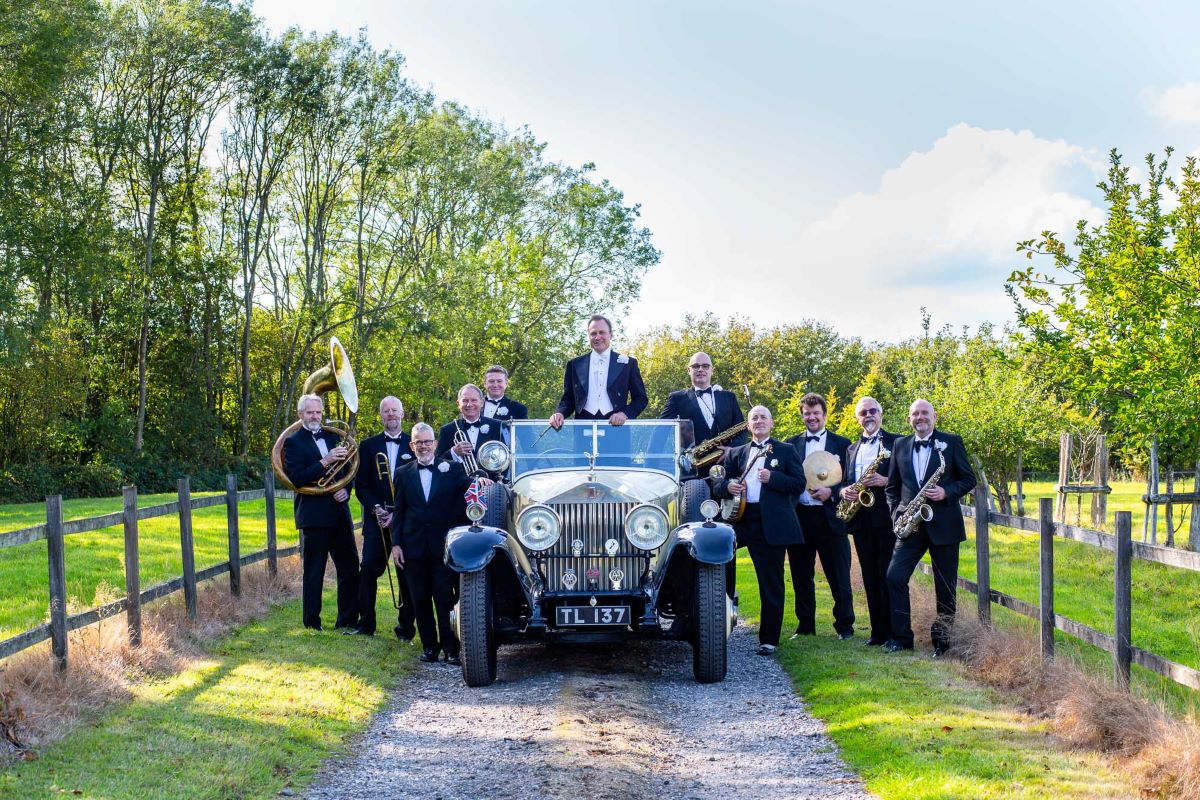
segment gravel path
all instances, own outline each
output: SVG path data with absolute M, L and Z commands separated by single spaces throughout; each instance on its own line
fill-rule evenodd
M 866 798 L 870 796 L 841 760 L 820 723 L 811 717 L 775 660 L 755 655 L 756 638 L 740 626 L 730 641 L 729 675 L 723 683 L 701 686 L 692 680 L 690 646 L 673 642 L 640 642 L 608 647 L 521 645 L 500 648 L 499 679 L 490 687 L 472 690 L 464 686 L 459 667 L 420 664 L 345 758 L 326 763 L 306 796 L 312 800 L 331 800 L 354 797 L 458 800 L 462 798 L 642 798 L 650 796 L 721 800 L 748 798 Z

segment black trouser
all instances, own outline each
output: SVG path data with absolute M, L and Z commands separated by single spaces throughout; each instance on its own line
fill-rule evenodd
M 914 639 L 911 623 L 911 609 L 909 591 L 909 580 L 922 556 L 928 550 L 933 569 L 937 611 L 937 616 L 931 627 L 931 639 L 936 650 L 943 650 L 949 647 L 949 629 L 956 613 L 956 590 L 960 543 L 945 545 L 932 544 L 922 528 L 904 540 L 897 540 L 887 573 L 891 604 L 891 636 L 900 644 L 911 647 Z
M 358 581 L 358 601 L 359 627 L 366 632 L 375 633 L 377 625 L 375 610 L 378 580 L 388 568 L 389 551 L 378 527 L 372 526 L 371 530 L 364 529 L 362 557 Z M 389 576 L 389 581 L 397 582 L 400 606 L 397 616 L 397 628 L 400 636 L 411 639 L 415 634 L 415 613 L 403 571 L 397 568 L 395 578 Z
M 850 578 L 850 546 L 845 534 L 835 532 L 830 526 L 823 507 L 798 505 L 797 510 L 805 542 L 801 544 L 788 546 L 787 551 L 795 597 L 795 611 L 798 621 L 797 632 L 801 634 L 815 634 L 815 586 L 814 581 L 815 559 L 819 554 L 833 600 L 834 630 L 840 634 L 852 634 L 855 619 Z
M 782 625 L 785 594 L 783 563 L 786 550 L 785 546 L 768 544 L 763 533 L 761 513 L 757 503 L 748 503 L 742 518 L 735 526 L 739 543 L 746 546 L 754 566 L 760 593 L 760 614 L 759 637 L 760 644 L 778 646 Z
M 887 580 L 887 573 L 896 541 L 890 520 L 876 525 L 865 524 L 853 534 L 855 548 L 859 561 L 870 619 L 871 627 L 870 640 L 881 644 L 891 638 L 892 629 L 890 596 Z
M 407 581 L 414 608 L 416 625 L 424 649 L 436 651 L 440 649 L 453 656 L 459 655 L 459 641 L 453 630 L 450 618 L 458 576 L 438 557 L 407 558 L 403 573 Z M 436 606 L 436 625 L 434 610 Z
M 321 624 L 322 592 L 327 560 L 332 557 L 337 577 L 337 626 L 354 626 L 357 621 L 356 601 L 358 577 L 358 556 L 348 519 L 346 525 L 335 527 L 309 527 L 303 529 L 302 566 L 303 570 L 302 593 L 303 623 L 306 627 L 319 628 Z

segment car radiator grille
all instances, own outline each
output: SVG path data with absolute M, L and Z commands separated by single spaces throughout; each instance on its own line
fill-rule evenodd
M 629 543 L 624 534 L 624 521 L 627 514 L 636 506 L 632 503 L 572 503 L 550 505 L 561 517 L 564 529 L 557 544 L 547 552 L 546 568 L 549 592 L 567 591 L 584 592 L 592 590 L 632 589 L 636 587 L 645 563 L 644 556 Z M 607 555 L 605 544 L 610 538 L 618 542 L 618 553 L 614 558 Z M 567 570 L 573 570 L 577 580 L 573 589 L 568 589 L 563 580 Z M 613 569 L 619 569 L 624 574 L 619 586 L 614 588 L 609 576 Z M 572 554 L 577 541 L 582 542 L 582 554 L 578 556 Z M 596 583 L 589 586 L 588 573 L 590 569 L 596 577 Z

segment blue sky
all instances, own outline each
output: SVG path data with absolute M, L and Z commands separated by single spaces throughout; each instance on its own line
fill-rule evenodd
M 1200 151 L 1200 62 L 1193 32 L 1200 29 L 1200 4 L 1182 3 L 1049 2 L 965 3 L 811 3 L 522 2 L 322 2 L 255 0 L 254 9 L 273 27 L 351 33 L 364 27 L 375 46 L 404 53 L 409 78 L 513 128 L 527 126 L 548 146 L 549 158 L 577 165 L 590 161 L 636 204 L 663 254 L 617 337 L 693 313 L 737 314 L 765 326 L 816 318 L 866 340 L 898 340 L 918 332 L 922 304 L 939 324 L 1005 323 L 1012 315 L 1002 281 L 1019 262 L 1014 243 L 1048 228 L 1067 233 L 1079 218 L 1099 219 L 1097 183 L 1113 146 L 1132 164 L 1170 144 L 1182 155 Z

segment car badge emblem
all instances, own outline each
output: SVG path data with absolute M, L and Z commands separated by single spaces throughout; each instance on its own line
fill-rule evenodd
M 572 543 L 571 547 L 572 555 L 577 558 L 582 556 L 584 545 L 583 541 L 579 539 L 575 539 Z
M 589 600 L 589 604 L 594 608 L 597 604 L 597 599 L 594 595 L 592 596 L 591 596 Z
M 590 589 L 594 589 L 598 588 L 599 584 L 600 570 L 596 567 L 589 567 L 586 572 L 587 583 Z
M 616 590 L 621 589 L 621 584 L 626 574 L 619 568 L 614 568 L 608 573 L 611 589 Z
M 587 487 L 587 499 L 594 499 L 598 498 L 600 493 L 598 488 L 592 484 Z
M 578 581 L 577 574 L 573 568 L 567 568 L 562 575 L 562 585 L 569 591 L 573 591 Z
M 611 557 L 616 556 L 619 549 L 619 543 L 617 539 L 611 538 L 606 540 L 605 545 L 605 552 Z

